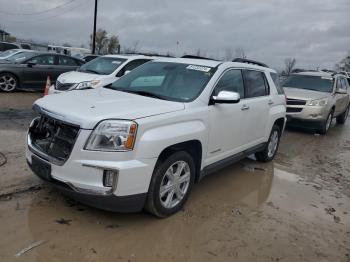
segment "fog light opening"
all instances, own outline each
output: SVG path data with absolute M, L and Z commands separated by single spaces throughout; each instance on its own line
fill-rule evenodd
M 112 170 L 104 170 L 103 173 L 103 185 L 106 187 L 111 187 L 111 188 L 116 184 L 118 173 L 118 171 Z

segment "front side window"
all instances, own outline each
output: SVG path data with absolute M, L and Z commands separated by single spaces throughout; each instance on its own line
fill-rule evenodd
M 81 66 L 79 70 L 81 72 L 91 73 L 103 75 L 108 75 L 112 73 L 126 61 L 126 59 L 109 57 L 99 57 L 95 59 L 94 59 L 87 63 Z
M 42 56 L 37 56 L 29 60 L 28 62 L 33 63 L 39 65 L 53 65 L 55 64 L 54 59 L 54 55 L 40 55 Z
M 215 68 L 188 64 L 165 62 L 149 62 L 138 67 L 126 75 L 114 82 L 109 88 L 121 91 L 168 100 L 173 101 L 188 102 L 193 100 L 198 97 L 215 72 Z
M 216 96 L 221 91 L 228 91 L 235 92 L 239 93 L 241 98 L 244 98 L 244 87 L 242 74 L 241 70 L 229 70 L 221 77 L 214 90 L 214 95 Z
M 264 96 L 268 95 L 268 88 L 267 84 L 266 79 L 263 72 L 256 71 L 250 70 L 243 70 L 244 80 L 245 85 L 246 89 L 246 97 L 249 98 Z
M 345 78 L 341 78 L 342 84 L 343 89 L 346 90 L 348 89 L 348 83 L 346 79 Z
M 306 75 L 292 75 L 288 78 L 287 78 L 283 85 L 285 87 L 293 88 L 304 89 L 315 91 L 326 92 L 332 92 L 333 88 L 333 78 L 331 77 L 314 76 Z

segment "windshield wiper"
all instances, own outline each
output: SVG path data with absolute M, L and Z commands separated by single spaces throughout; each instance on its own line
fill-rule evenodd
M 80 70 L 80 72 L 87 72 L 96 74 L 100 74 L 100 73 L 94 70 L 88 69 L 84 69 L 86 70 Z

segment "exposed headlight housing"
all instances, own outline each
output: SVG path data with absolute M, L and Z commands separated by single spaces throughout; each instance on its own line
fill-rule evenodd
M 316 99 L 318 100 L 313 100 L 308 102 L 307 105 L 308 106 L 323 106 L 327 105 L 327 99 Z
M 90 81 L 87 81 L 79 83 L 72 88 L 73 89 L 79 90 L 80 89 L 84 89 L 93 88 L 97 86 L 101 81 L 99 80 L 94 80 Z
M 95 151 L 106 151 L 110 152 L 121 151 L 129 151 L 133 149 L 134 144 L 136 137 L 137 128 L 137 124 L 132 121 L 120 120 L 104 120 L 98 124 L 91 134 L 86 144 L 85 149 Z

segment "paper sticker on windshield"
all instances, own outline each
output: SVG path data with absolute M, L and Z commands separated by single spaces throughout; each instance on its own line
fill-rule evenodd
M 190 65 L 186 67 L 186 69 L 195 70 L 197 71 L 208 72 L 212 69 L 209 67 L 194 65 Z
M 120 64 L 122 62 L 120 61 L 112 61 L 112 64 Z

